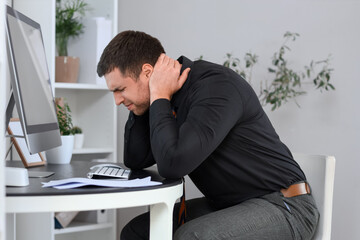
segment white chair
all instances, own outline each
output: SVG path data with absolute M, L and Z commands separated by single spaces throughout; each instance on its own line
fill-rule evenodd
M 331 237 L 332 208 L 333 200 L 334 175 L 335 173 L 335 159 L 333 156 L 315 155 L 311 155 L 296 153 L 293 154 L 295 160 L 297 161 L 304 172 L 311 186 L 312 194 L 313 195 L 320 213 L 320 217 L 319 224 L 313 239 L 320 240 L 329 240 Z

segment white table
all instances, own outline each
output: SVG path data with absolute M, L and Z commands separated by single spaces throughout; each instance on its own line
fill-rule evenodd
M 31 178 L 29 186 L 20 188 L 7 187 L 6 208 L 6 213 L 34 213 L 47 212 L 70 211 L 78 211 L 102 209 L 109 209 L 124 208 L 150 205 L 150 239 L 154 240 L 163 239 L 172 239 L 172 227 L 173 209 L 175 202 L 183 193 L 182 180 L 167 180 L 163 179 L 153 170 L 134 172 L 134 175 L 142 176 L 151 175 L 153 180 L 158 181 L 163 181 L 162 185 L 153 187 L 125 189 L 117 188 L 101 188 L 97 187 L 91 188 L 84 188 L 65 190 L 59 190 L 51 188 L 41 188 L 40 182 L 71 177 L 82 177 L 88 170 L 91 165 L 96 163 L 80 162 L 67 165 L 47 165 L 33 170 L 55 171 L 55 175 L 45 180 L 41 179 Z

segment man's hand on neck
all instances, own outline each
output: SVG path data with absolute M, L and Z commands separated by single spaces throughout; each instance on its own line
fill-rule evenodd
M 179 62 L 171 58 L 164 54 L 161 54 L 156 63 L 152 74 L 149 80 L 150 96 L 150 104 L 152 104 L 155 100 L 160 99 L 166 99 L 171 100 L 172 95 L 178 91 L 182 87 L 186 80 L 190 71 L 190 68 L 185 69 L 180 76 L 180 71 L 182 66 Z

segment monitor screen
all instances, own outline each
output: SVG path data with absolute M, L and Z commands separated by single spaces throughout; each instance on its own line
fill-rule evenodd
M 40 25 L 26 16 L 7 6 L 7 12 L 6 16 L 8 43 L 8 56 L 10 69 L 11 85 L 13 90 L 14 98 L 22 125 L 25 137 L 30 153 L 36 153 L 42 151 L 61 145 L 60 135 L 57 120 L 56 110 L 51 88 L 51 84 L 48 70 Z

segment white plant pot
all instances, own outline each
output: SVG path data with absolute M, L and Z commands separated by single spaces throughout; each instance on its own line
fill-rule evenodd
M 62 144 L 61 146 L 51 149 L 46 151 L 46 158 L 48 163 L 51 164 L 69 164 L 71 160 L 73 148 L 74 146 L 74 135 L 70 135 L 66 136 L 61 136 Z
M 81 148 L 83 147 L 84 139 L 84 134 L 75 134 L 74 137 L 75 137 L 74 142 L 74 148 L 77 149 Z

